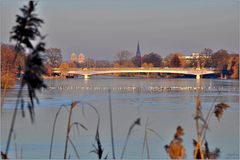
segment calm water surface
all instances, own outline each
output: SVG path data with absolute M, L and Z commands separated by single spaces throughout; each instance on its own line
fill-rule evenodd
M 185 147 L 187 151 L 187 158 L 192 158 L 193 149 L 192 144 L 192 139 L 196 138 L 195 123 L 193 116 L 195 112 L 195 101 L 197 93 L 197 86 L 201 91 L 200 96 L 202 108 L 205 115 L 211 106 L 217 103 L 224 102 L 232 106 L 223 115 L 219 123 L 213 116 L 210 123 L 210 129 L 207 135 L 210 148 L 215 149 L 217 146 L 221 151 L 221 158 L 239 159 L 239 82 L 232 80 L 203 79 L 202 81 L 197 83 L 195 79 L 146 79 L 103 77 L 92 77 L 88 80 L 80 79 L 50 80 L 46 80 L 48 88 L 39 93 L 40 104 L 36 108 L 36 121 L 32 125 L 26 108 L 26 118 L 22 118 L 21 113 L 19 111 L 15 128 L 15 135 L 10 150 L 10 158 L 16 158 L 15 153 L 14 142 L 17 146 L 19 156 L 21 147 L 23 151 L 23 158 L 48 158 L 52 126 L 55 115 L 59 107 L 64 104 L 69 105 L 74 100 L 90 103 L 96 107 L 100 114 L 100 136 L 104 150 L 104 155 L 111 157 L 111 142 L 110 135 L 108 89 L 111 89 L 111 95 L 113 111 L 113 119 L 116 157 L 120 158 L 121 153 L 126 135 L 131 124 L 140 116 L 142 125 L 135 128 L 130 138 L 125 154 L 125 158 L 146 158 L 146 152 L 142 153 L 143 140 L 144 136 L 144 127 L 147 120 L 149 128 L 154 129 L 163 138 L 161 139 L 151 132 L 148 133 L 148 137 L 150 153 L 151 158 L 168 158 L 163 146 L 171 141 L 177 126 L 181 125 L 184 129 L 185 134 L 183 138 Z M 95 154 L 91 153 L 93 147 L 97 118 L 96 114 L 92 109 L 85 107 L 85 117 L 82 112 L 83 102 L 74 110 L 73 115 L 73 121 L 78 121 L 87 127 L 87 131 L 82 129 L 78 130 L 74 127 L 71 133 L 71 137 L 79 152 L 81 158 L 97 158 Z M 3 150 L 5 149 L 7 136 L 19 86 L 17 85 L 15 88 L 8 91 L 1 122 L 1 146 Z M 63 158 L 67 119 L 68 112 L 64 109 L 60 113 L 57 121 L 52 156 L 54 158 Z M 75 154 L 70 144 L 69 147 L 69 157 L 76 158 Z

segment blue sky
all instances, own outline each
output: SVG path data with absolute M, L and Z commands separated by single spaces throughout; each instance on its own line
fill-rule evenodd
M 180 51 L 185 53 L 186 55 L 192 52 L 199 52 L 205 48 L 210 48 L 215 51 L 219 49 L 226 49 L 230 52 L 239 52 L 239 0 L 83 0 L 39 0 L 37 8 L 38 15 L 45 21 L 42 31 L 46 36 L 47 47 L 56 47 L 61 49 L 65 59 L 69 59 L 70 52 L 80 53 L 84 53 L 87 57 L 97 59 L 106 59 L 113 60 L 117 52 L 124 50 L 128 50 L 134 53 L 136 52 L 137 42 L 139 39 L 142 54 L 152 52 L 158 53 L 163 57 L 170 53 Z M 9 33 L 15 22 L 15 15 L 19 13 L 19 8 L 28 1 L 10 0 L 1 0 L 1 41 L 5 43 L 9 42 Z

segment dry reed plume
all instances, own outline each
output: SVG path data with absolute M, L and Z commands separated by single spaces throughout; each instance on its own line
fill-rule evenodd
M 186 151 L 184 147 L 183 142 L 182 136 L 184 135 L 183 128 L 180 126 L 179 125 L 176 129 L 176 132 L 173 139 L 170 143 L 169 145 L 165 145 L 165 149 L 168 154 L 169 155 L 171 159 L 182 159 L 186 158 Z
M 22 15 L 16 15 L 16 21 L 17 25 L 12 28 L 11 35 L 10 39 L 16 41 L 15 48 L 17 53 L 21 53 L 28 52 L 27 56 L 25 60 L 25 66 L 23 78 L 22 78 L 20 90 L 19 90 L 15 107 L 8 136 L 6 148 L 5 153 L 2 153 L 2 158 L 6 158 L 8 153 L 14 128 L 16 118 L 19 104 L 21 101 L 22 105 L 22 112 L 24 112 L 23 107 L 24 109 L 24 102 L 22 94 L 22 91 L 25 86 L 27 86 L 29 101 L 27 102 L 27 106 L 29 111 L 32 122 L 34 121 L 34 117 L 35 115 L 34 110 L 34 106 L 35 102 L 40 103 L 36 95 L 36 91 L 40 90 L 46 87 L 43 80 L 43 76 L 46 72 L 45 68 L 43 64 L 44 59 L 43 58 L 43 54 L 45 50 L 45 43 L 41 41 L 46 37 L 41 35 L 39 29 L 43 23 L 44 23 L 42 19 L 38 18 L 35 12 L 35 8 L 37 4 L 33 1 L 29 1 L 28 6 L 24 5 L 21 9 Z M 32 45 L 37 41 L 40 41 L 36 45 Z M 16 61 L 14 60 L 13 64 Z
M 218 148 L 213 149 L 215 150 L 210 150 L 209 147 L 208 140 L 207 142 L 206 135 L 208 129 L 209 131 L 209 124 L 213 113 L 219 122 L 221 118 L 223 114 L 223 113 L 226 109 L 230 107 L 230 106 L 222 102 L 215 105 L 217 97 L 216 98 L 213 103 L 208 112 L 206 117 L 204 117 L 204 115 L 201 109 L 201 105 L 199 96 L 197 96 L 196 103 L 197 108 L 196 113 L 195 119 L 197 123 L 196 122 L 198 136 L 197 137 L 197 142 L 194 138 L 193 141 L 193 146 L 195 147 L 194 152 L 194 158 L 197 159 L 202 159 L 206 158 L 211 159 L 215 159 L 219 157 L 220 155 L 220 149 Z M 203 142 L 204 144 L 204 149 L 202 146 Z
M 124 156 L 124 155 L 127 145 L 128 141 L 134 127 L 136 126 L 140 126 L 141 124 L 141 119 L 139 118 L 137 118 L 132 124 L 129 128 L 127 136 L 125 142 L 122 152 L 121 157 L 122 160 Z

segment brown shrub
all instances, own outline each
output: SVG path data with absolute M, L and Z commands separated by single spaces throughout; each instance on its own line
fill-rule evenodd
M 2 89 L 7 88 L 5 89 L 9 88 L 12 88 L 15 84 L 16 78 L 15 80 L 15 75 L 11 73 L 6 73 L 5 75 L 4 73 L 1 77 L 1 87 Z

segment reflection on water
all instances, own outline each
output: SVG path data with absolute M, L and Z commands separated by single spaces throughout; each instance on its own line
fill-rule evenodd
M 123 144 L 128 128 L 137 117 L 141 117 L 144 126 L 149 117 L 150 127 L 159 132 L 159 133 L 165 140 L 160 140 L 155 136 L 149 134 L 149 139 L 151 158 L 167 158 L 163 146 L 171 140 L 177 125 L 181 125 L 185 131 L 184 142 L 188 154 L 188 158 L 192 158 L 192 138 L 195 138 L 195 123 L 192 116 L 195 112 L 195 99 L 198 87 L 201 91 L 200 96 L 203 111 L 206 112 L 217 97 L 217 102 L 224 102 L 230 104 L 231 108 L 225 112 L 220 122 L 213 118 L 210 124 L 211 131 L 207 134 L 209 140 L 210 148 L 219 147 L 222 151 L 221 158 L 227 158 L 229 154 L 238 157 L 239 143 L 239 126 L 238 122 L 239 112 L 239 86 L 238 81 L 229 80 L 225 81 L 208 79 L 204 79 L 199 82 L 202 86 L 197 86 L 195 79 L 146 79 L 103 77 L 92 77 L 88 80 L 80 79 L 47 80 L 48 89 L 44 90 L 39 94 L 40 104 L 36 109 L 36 123 L 32 126 L 28 116 L 24 120 L 19 113 L 15 130 L 17 134 L 16 141 L 18 145 L 23 147 L 23 152 L 24 158 L 48 158 L 52 122 L 59 106 L 63 104 L 69 104 L 75 100 L 79 100 L 88 102 L 95 106 L 99 111 L 101 116 L 100 136 L 103 143 L 104 150 L 111 158 L 111 150 L 108 107 L 108 97 L 107 90 L 112 89 L 112 95 L 113 119 L 117 157 L 119 157 L 122 150 Z M 76 129 L 71 133 L 74 141 L 80 153 L 80 158 L 96 158 L 96 155 L 89 153 L 92 149 L 96 125 L 96 115 L 91 109 L 87 110 L 86 117 L 82 116 L 81 109 L 77 109 L 73 115 L 73 119 L 83 123 L 87 126 L 88 131 L 80 131 L 80 137 Z M 15 103 L 18 87 L 8 91 L 4 107 L 5 109 L 2 115 L 2 140 L 1 144 L 4 149 L 8 131 L 10 119 L 12 115 L 12 108 Z M 66 123 L 67 113 L 63 111 L 59 114 L 60 118 L 57 122 L 56 136 L 54 141 L 53 158 L 63 158 L 63 147 L 66 130 Z M 125 156 L 128 158 L 146 158 L 146 154 L 142 155 L 142 150 L 144 131 L 144 127 L 138 127 L 130 139 Z M 75 157 L 74 151 L 70 149 L 71 158 Z M 15 157 L 14 146 L 11 150 L 12 157 Z

